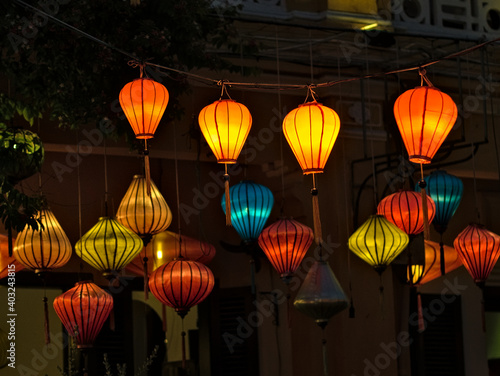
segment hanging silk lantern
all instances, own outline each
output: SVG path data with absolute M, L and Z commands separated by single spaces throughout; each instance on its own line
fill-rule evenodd
M 27 226 L 17 236 L 14 247 L 14 255 L 18 262 L 24 266 L 33 270 L 37 273 L 41 273 L 49 271 L 52 269 L 64 266 L 70 259 L 72 252 L 72 247 L 68 238 L 57 220 L 51 210 L 45 209 L 36 214 L 36 219 L 40 221 L 41 226 L 38 230 L 34 230 Z
M 269 217 L 274 203 L 274 198 L 270 189 L 262 185 L 249 181 L 243 181 L 230 188 L 231 212 L 231 220 L 232 224 L 244 243 L 250 243 L 257 240 Z M 226 196 L 224 195 L 221 201 L 223 211 L 226 213 Z
M 380 274 L 384 271 L 389 264 L 405 249 L 409 242 L 408 235 L 381 215 L 373 215 L 354 232 L 349 239 L 348 244 L 350 250 L 363 260 L 369 264 Z
M 19 263 L 13 255 L 9 258 L 8 241 L 8 236 L 0 234 L 0 279 L 7 277 L 9 270 L 17 272 L 23 269 L 23 265 Z M 14 265 L 14 268 L 8 269 L 9 265 Z
M 378 215 L 382 215 L 389 221 L 397 226 L 402 230 L 409 235 L 415 235 L 424 231 L 424 212 L 421 195 L 412 191 L 402 191 L 390 195 L 381 200 L 377 208 Z M 429 224 L 433 220 L 435 213 L 435 205 L 432 199 L 426 195 L 427 199 L 428 216 Z
M 464 265 L 478 286 L 483 287 L 491 271 L 495 265 L 500 255 L 500 236 L 484 228 L 484 226 L 477 224 L 470 224 L 458 235 L 454 242 L 454 247 Z
M 111 295 L 92 282 L 86 281 L 76 283 L 75 287 L 56 297 L 53 303 L 54 309 L 59 318 L 62 322 L 69 336 L 76 338 L 77 348 L 87 348 L 92 347 L 92 345 L 113 308 L 113 299 Z
M 179 235 L 170 231 L 165 231 L 158 234 L 154 235 L 151 241 L 134 259 L 125 269 L 139 276 L 144 276 L 143 258 L 148 257 L 147 274 L 149 275 L 160 266 L 179 257 L 179 251 L 181 256 L 185 259 L 199 262 L 206 265 L 214 258 L 216 251 L 215 247 L 211 244 L 183 235 Z M 181 237 L 181 242 L 178 241 Z
M 172 219 L 172 213 L 164 198 L 152 180 L 151 182 L 151 192 L 149 196 L 147 193 L 147 186 L 145 178 L 139 175 L 134 175 L 132 182 L 121 201 L 116 214 L 116 219 L 125 226 L 140 236 L 143 240 L 145 245 L 149 242 L 152 236 L 166 230 L 171 223 Z
M 223 163 L 225 167 L 224 182 L 225 180 L 226 225 L 231 225 L 232 216 L 230 208 L 231 204 L 229 186 L 229 175 L 227 169 L 227 165 L 236 163 L 238 157 L 246 140 L 252 125 L 252 117 L 247 107 L 231 99 L 219 99 L 219 100 L 203 108 L 200 113 L 198 119 L 201 131 L 207 143 L 217 159 L 217 163 Z M 222 84 L 222 91 L 221 98 L 226 87 Z
M 75 252 L 83 260 L 98 270 L 102 272 L 105 277 L 113 277 L 127 265 L 143 248 L 143 243 L 139 236 L 124 226 L 116 220 L 108 217 L 101 217 L 98 221 L 75 245 Z
M 453 127 L 457 117 L 457 107 L 451 97 L 432 86 L 421 86 L 414 89 L 408 90 L 398 97 L 394 106 L 394 113 L 396 121 L 411 162 L 425 164 L 431 163 L 432 159 L 443 142 Z
M 314 238 L 312 229 L 292 219 L 281 219 L 263 230 L 258 239 L 258 243 L 275 269 L 280 275 L 282 279 L 285 283 L 289 283 L 293 274 L 301 263 Z
M 141 65 L 141 77 L 131 82 L 126 84 L 120 92 L 119 99 L 120 104 L 134 132 L 137 139 L 144 139 L 145 145 L 144 151 L 147 193 L 150 194 L 150 180 L 149 155 L 147 139 L 153 138 L 154 134 L 168 103 L 169 97 L 167 89 L 161 84 L 151 79 L 142 77 L 144 65 Z
M 315 100 L 313 91 L 309 89 L 313 101 L 308 102 L 301 105 L 287 114 L 283 121 L 283 133 L 302 169 L 304 174 L 313 174 L 313 187 L 311 191 L 312 197 L 314 229 L 316 244 L 322 243 L 321 224 L 319 211 L 318 192 L 316 185 L 315 174 L 324 172 L 324 168 L 338 135 L 340 128 L 340 121 L 336 112 L 330 108 L 320 104 Z
M 212 291 L 214 284 L 214 278 L 212 272 L 207 266 L 195 261 L 185 260 L 181 258 L 167 263 L 161 266 L 152 273 L 149 280 L 149 287 L 151 292 L 160 302 L 175 309 L 178 315 L 182 318 L 188 313 L 189 309 L 203 301 Z

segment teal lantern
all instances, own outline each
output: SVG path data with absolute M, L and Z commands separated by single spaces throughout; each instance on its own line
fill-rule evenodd
M 270 214 L 274 202 L 274 198 L 269 188 L 251 181 L 243 181 L 230 188 L 231 220 L 232 224 L 244 243 L 248 244 L 256 241 L 261 233 Z M 226 212 L 225 195 L 224 195 L 221 202 L 224 213 Z

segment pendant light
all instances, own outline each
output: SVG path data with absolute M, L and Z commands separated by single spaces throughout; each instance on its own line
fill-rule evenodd
M 8 244 L 9 240 L 7 235 L 0 234 L 0 279 L 7 277 L 9 271 L 13 272 L 17 272 L 23 269 L 23 265 L 19 263 L 13 255 L 9 257 L 9 253 Z M 9 265 L 13 265 L 14 267 L 9 268 Z
M 137 256 L 143 247 L 143 243 L 140 237 L 113 218 L 107 217 L 101 217 L 98 221 L 75 245 L 75 252 L 84 261 L 103 273 L 104 277 L 111 278 L 117 275 L 121 270 Z
M 289 283 L 293 274 L 299 266 L 313 241 L 314 237 L 312 229 L 292 219 L 283 218 L 274 223 L 263 230 L 258 239 L 258 243 L 275 269 L 280 275 L 281 279 L 287 284 Z
M 137 139 L 144 139 L 144 152 L 147 194 L 149 195 L 150 191 L 150 181 L 149 154 L 147 140 L 154 137 L 154 134 L 169 101 L 169 94 L 165 86 L 149 78 L 143 78 L 144 68 L 144 64 L 137 64 L 140 68 L 140 78 L 126 84 L 120 92 L 119 99 L 120 104 L 134 132 Z
M 263 185 L 255 183 L 252 181 L 243 181 L 230 188 L 231 212 L 231 220 L 232 224 L 244 243 L 251 243 L 257 240 L 269 217 L 274 203 L 274 198 L 271 190 Z M 226 196 L 224 195 L 221 201 L 222 209 L 226 214 Z
M 207 143 L 217 159 L 217 162 L 225 164 L 225 172 L 224 177 L 225 185 L 226 225 L 231 225 L 231 216 L 228 165 L 236 163 L 238 157 L 246 140 L 252 125 L 252 117 L 247 107 L 230 98 L 225 85 L 222 81 L 221 84 L 222 89 L 220 99 L 202 109 L 198 117 L 199 125 L 202 133 Z M 230 99 L 221 99 L 225 92 Z
M 388 220 L 409 235 L 415 235 L 424 231 L 424 212 L 421 195 L 413 191 L 402 191 L 390 195 L 381 200 L 377 208 L 378 215 L 382 215 Z M 426 195 L 428 212 L 428 223 L 432 222 L 435 214 L 435 205 L 432 199 Z
M 304 174 L 312 174 L 313 178 L 313 187 L 311 191 L 312 197 L 315 240 L 317 244 L 321 244 L 322 240 L 320 216 L 319 212 L 318 191 L 316 184 L 315 174 L 324 172 L 324 168 L 338 135 L 340 128 L 340 120 L 336 112 L 332 109 L 321 104 L 316 101 L 314 93 L 311 87 L 308 87 L 308 98 L 310 94 L 313 101 L 306 102 L 287 114 L 283 121 L 283 133 L 301 167 Z
M 500 236 L 488 230 L 483 226 L 478 224 L 473 223 L 466 227 L 457 237 L 454 242 L 454 246 L 461 260 L 476 284 L 481 287 L 483 287 L 491 271 L 495 265 L 500 255 Z
M 73 288 L 55 298 L 53 305 L 56 313 L 63 324 L 69 336 L 75 337 L 78 349 L 93 347 L 92 346 L 104 323 L 108 317 L 113 307 L 113 299 L 111 295 L 92 282 L 87 281 L 83 281 L 77 283 Z

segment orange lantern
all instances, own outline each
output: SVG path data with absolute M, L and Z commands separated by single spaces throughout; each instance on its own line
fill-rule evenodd
M 424 229 L 424 211 L 422 203 L 422 195 L 413 191 L 402 191 L 390 195 L 381 200 L 377 208 L 378 214 L 383 216 L 409 235 L 413 235 L 421 233 Z M 427 195 L 427 200 L 428 218 L 429 224 L 433 220 L 435 213 L 435 205 L 433 200 Z
M 394 106 L 394 113 L 396 121 L 411 162 L 425 164 L 431 163 L 432 159 L 443 142 L 453 127 L 457 117 L 457 107 L 451 97 L 432 86 L 422 86 L 407 91 L 398 97 Z
M 289 283 L 293 274 L 302 261 L 313 240 L 313 233 L 312 229 L 292 219 L 281 219 L 263 230 L 258 239 L 258 243 L 275 269 L 276 269 L 285 283 Z
M 457 237 L 454 242 L 454 247 L 458 253 L 464 265 L 478 286 L 483 287 L 491 271 L 495 265 L 500 255 L 500 236 L 487 230 L 481 225 L 473 223 L 464 229 Z
M 226 210 L 226 224 L 231 225 L 230 201 L 229 192 L 229 176 L 227 170 L 227 164 L 235 164 L 238 157 L 246 140 L 252 125 L 252 117 L 247 107 L 231 99 L 221 99 L 203 108 L 200 113 L 198 119 L 200 128 L 210 148 L 217 159 L 217 163 L 225 163 L 225 171 L 224 178 L 225 182 Z M 223 84 L 222 91 L 224 92 L 225 88 Z
M 9 257 L 8 244 L 8 236 L 0 234 L 0 279 L 7 277 L 9 270 L 17 272 L 23 269 L 23 266 L 16 260 L 14 256 Z M 9 269 L 8 266 L 10 265 L 14 265 L 14 268 Z M 12 240 L 15 241 L 15 239 Z

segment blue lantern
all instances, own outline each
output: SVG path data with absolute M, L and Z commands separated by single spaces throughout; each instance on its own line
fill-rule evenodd
M 262 185 L 249 181 L 243 181 L 230 188 L 231 220 L 233 226 L 245 243 L 250 243 L 256 241 L 261 233 L 270 214 L 274 202 L 274 198 L 270 189 Z M 221 202 L 224 213 L 226 208 L 225 203 L 225 194 Z

